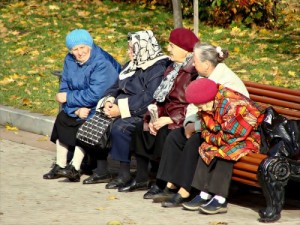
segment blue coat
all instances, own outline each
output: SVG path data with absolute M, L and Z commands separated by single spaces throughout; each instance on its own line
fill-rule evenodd
M 114 84 L 118 77 L 118 75 L 121 69 L 121 65 L 108 53 L 93 43 L 90 58 L 83 64 L 79 64 L 73 55 L 69 53 L 65 58 L 64 63 L 64 67 L 59 92 L 67 92 L 67 101 L 63 105 L 64 112 L 71 117 L 77 117 L 74 113 L 78 108 L 85 107 L 92 109 L 88 118 L 90 118 L 94 113 L 98 100 L 103 97 L 103 95 L 108 88 Z

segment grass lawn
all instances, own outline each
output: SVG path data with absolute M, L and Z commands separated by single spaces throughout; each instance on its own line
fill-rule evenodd
M 0 1 L 0 49 L 2 60 L 0 67 L 0 104 L 28 110 L 54 116 L 58 111 L 58 105 L 55 101 L 55 95 L 59 87 L 58 78 L 52 75 L 51 71 L 62 69 L 63 61 L 68 50 L 65 46 L 65 36 L 71 29 L 82 28 L 89 30 L 97 44 L 109 52 L 122 64 L 127 61 L 127 33 L 150 28 L 156 35 L 165 51 L 168 41 L 168 36 L 173 27 L 173 19 L 172 12 L 162 7 L 158 7 L 150 9 L 142 5 L 119 3 L 106 0 L 95 0 L 88 4 L 83 3 L 79 0 L 66 1 L 52 0 L 28 0 L 24 1 Z M 297 0 L 281 1 L 281 4 L 289 3 L 280 17 L 281 22 L 287 24 L 280 29 L 272 31 L 254 27 L 250 29 L 242 26 L 234 25 L 228 28 L 214 27 L 207 26 L 201 23 L 199 29 L 199 36 L 202 42 L 208 42 L 226 48 L 230 51 L 230 56 L 225 62 L 244 80 L 256 81 L 267 84 L 298 89 L 300 88 L 300 7 Z M 183 26 L 193 28 L 193 18 L 186 18 Z

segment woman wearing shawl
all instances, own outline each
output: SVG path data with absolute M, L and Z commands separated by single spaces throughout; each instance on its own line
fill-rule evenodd
M 146 114 L 144 118 L 144 123 L 138 126 L 132 137 L 132 149 L 135 153 L 137 164 L 137 174 L 135 178 L 130 180 L 124 186 L 123 184 L 114 186 L 121 192 L 139 190 L 144 190 L 148 188 L 149 179 L 148 174 L 148 168 L 149 162 L 151 162 L 153 172 L 156 172 L 165 140 L 169 132 L 174 129 L 182 126 L 185 117 L 186 109 L 188 104 L 185 98 L 185 90 L 189 83 L 197 77 L 198 75 L 193 65 L 192 54 L 194 45 L 200 41 L 191 30 L 183 28 L 177 28 L 170 33 L 168 50 L 173 64 L 168 67 L 165 73 L 164 78 L 160 85 L 155 92 L 154 97 L 155 101 L 152 103 L 157 106 L 158 116 L 157 121 L 151 121 L 149 114 Z
M 130 177 L 130 156 L 129 147 L 131 139 L 131 134 L 137 124 L 143 120 L 143 116 L 147 111 L 147 107 L 153 100 L 153 96 L 154 92 L 161 82 L 163 75 L 170 61 L 167 56 L 162 53 L 161 48 L 151 30 L 146 31 L 141 31 L 134 33 L 129 33 L 128 38 L 128 52 L 130 60 L 124 67 L 119 76 L 119 80 L 111 88 L 107 90 L 103 97 L 98 103 L 98 105 L 103 105 L 105 114 L 110 117 L 115 119 L 112 127 L 111 134 L 112 147 L 110 153 L 113 160 L 120 161 L 120 168 L 117 179 L 117 183 L 126 182 Z M 112 178 L 107 169 L 107 160 L 108 152 L 103 149 L 102 155 L 92 156 L 97 158 L 97 167 L 91 176 L 83 181 L 84 184 L 105 183 L 109 182 Z

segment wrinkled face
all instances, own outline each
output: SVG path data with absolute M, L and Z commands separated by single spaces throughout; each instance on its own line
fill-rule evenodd
M 91 53 L 91 48 L 89 46 L 85 45 L 77 45 L 72 48 L 71 52 L 75 57 L 78 62 L 82 63 L 86 62 L 89 58 Z
M 194 52 L 193 59 L 194 63 L 194 67 L 195 67 L 199 75 L 200 74 L 202 76 L 206 77 L 209 75 L 206 72 L 208 68 L 208 61 L 206 61 L 202 62 L 199 58 L 199 51 L 200 51 L 202 50 L 197 50 Z
M 130 59 L 130 61 L 133 61 L 134 57 L 134 55 L 132 43 L 130 40 L 128 43 L 128 55 Z
M 173 62 L 180 63 L 184 62 L 185 58 L 187 57 L 188 53 L 187 51 L 174 44 L 170 42 L 169 43 L 169 44 L 167 48 L 168 52 L 169 52 L 170 58 Z
M 198 111 L 201 111 L 199 112 L 204 111 L 209 112 L 213 111 L 214 100 L 210 101 L 204 104 L 194 104 L 198 107 Z

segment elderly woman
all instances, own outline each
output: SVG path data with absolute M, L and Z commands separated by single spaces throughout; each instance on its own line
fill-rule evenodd
M 146 115 L 144 119 L 144 123 L 137 127 L 132 139 L 132 149 L 135 153 L 137 164 L 137 172 L 136 177 L 123 186 L 119 186 L 119 191 L 122 192 L 140 190 L 144 190 L 148 188 L 149 181 L 148 172 L 148 165 L 151 161 L 153 172 L 157 171 L 158 164 L 166 137 L 171 130 L 182 127 L 186 111 L 188 104 L 184 96 L 185 90 L 189 83 L 197 77 L 198 75 L 193 65 L 193 47 L 199 40 L 191 30 L 184 28 L 177 28 L 170 32 L 168 49 L 173 64 L 168 67 L 162 82 L 154 94 L 155 101 L 153 102 L 157 107 L 158 117 L 157 121 L 151 120 L 149 114 Z
M 128 34 L 128 52 L 130 60 L 124 67 L 119 76 L 119 79 L 112 88 L 106 91 L 105 97 L 98 102 L 104 105 L 104 111 L 107 116 L 115 119 L 112 126 L 111 135 L 112 146 L 110 150 L 111 158 L 120 162 L 120 166 L 118 175 L 115 179 L 111 181 L 111 175 L 108 171 L 107 159 L 108 153 L 97 158 L 97 167 L 92 175 L 83 181 L 84 184 L 105 183 L 112 181 L 106 185 L 106 188 L 114 188 L 127 182 L 130 178 L 130 157 L 129 146 L 131 139 L 131 133 L 135 128 L 136 124 L 142 121 L 143 116 L 147 110 L 147 106 L 153 101 L 153 94 L 160 83 L 164 73 L 169 63 L 168 57 L 164 55 L 152 31 L 148 30 Z
M 260 133 L 258 128 L 264 117 L 264 110 L 256 103 L 238 92 L 232 90 L 205 78 L 194 81 L 190 84 L 186 91 L 186 99 L 197 106 L 199 111 L 200 127 L 199 127 L 203 141 L 198 150 L 200 155 L 193 179 L 192 186 L 201 191 L 191 202 L 183 204 L 184 208 L 188 209 L 192 206 L 197 205 L 201 213 L 210 214 L 223 213 L 227 212 L 227 199 L 232 174 L 233 164 L 241 158 L 251 152 L 255 153 L 259 152 L 260 144 Z M 203 88 L 208 91 L 202 92 Z
M 75 29 L 66 36 L 66 45 L 70 52 L 65 56 L 63 72 L 59 92 L 56 96 L 56 100 L 62 105 L 62 110 L 57 117 L 53 129 L 51 137 L 51 141 L 56 143 L 57 154 L 56 157 L 56 163 L 52 169 L 42 177 L 45 179 L 56 179 L 62 177 L 66 177 L 73 181 L 80 181 L 80 176 L 79 169 L 85 153 L 84 149 L 76 144 L 76 134 L 78 129 L 85 121 L 93 115 L 98 101 L 109 87 L 113 85 L 116 81 L 121 68 L 120 64 L 108 53 L 101 48 L 94 44 L 92 37 L 87 30 L 81 29 Z M 67 166 L 67 155 L 70 148 L 75 148 L 74 157 Z
M 194 104 L 189 104 L 183 128 L 176 129 L 169 134 L 166 140 L 167 143 L 164 147 L 162 157 L 157 176 L 158 179 L 168 182 L 165 189 L 161 190 L 165 187 L 155 186 L 146 193 L 146 198 L 153 198 L 153 202 L 164 202 L 163 207 L 171 207 L 180 206 L 184 198 L 187 201 L 192 189 L 191 184 L 199 156 L 198 151 L 198 147 L 203 141 L 199 133 L 200 121 L 197 113 L 198 109 Z M 248 97 L 249 95 L 245 86 L 239 77 L 223 62 L 229 55 L 227 50 L 205 43 L 197 43 L 194 48 L 194 65 L 199 75 L 199 79 L 206 77 L 209 79 L 224 85 Z M 177 199 L 174 195 L 174 191 L 178 192 Z M 198 91 L 206 92 L 206 88 Z

